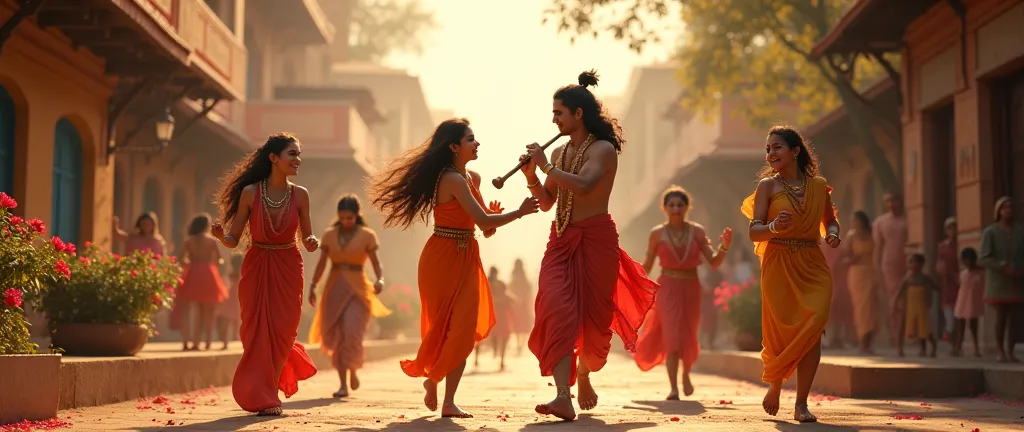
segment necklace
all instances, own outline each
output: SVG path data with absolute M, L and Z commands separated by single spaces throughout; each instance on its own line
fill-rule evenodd
M 431 208 L 437 205 L 436 204 L 439 186 L 441 178 L 446 171 L 451 170 L 458 172 L 463 175 L 472 192 L 477 190 L 476 189 L 468 173 L 460 170 L 453 164 L 449 164 L 448 166 L 444 167 L 438 175 L 435 185 L 431 202 Z
M 339 246 L 343 248 L 353 239 L 358 231 L 358 227 L 352 230 L 346 232 L 339 227 L 338 230 L 338 236 Z
M 795 186 L 791 185 L 782 178 L 780 174 L 776 174 L 772 177 L 781 185 L 782 185 L 787 197 L 790 201 L 795 210 L 799 213 L 803 213 L 806 196 L 801 197 L 801 194 L 806 190 L 807 182 L 807 175 L 803 176 L 800 186 Z
M 556 233 L 559 238 L 568 226 L 571 220 L 572 213 L 573 193 L 558 186 L 557 191 L 556 200 L 557 204 L 556 215 Z M 589 146 L 594 140 L 594 136 L 590 134 L 579 147 L 575 153 L 568 171 L 565 166 L 565 155 L 567 148 L 561 152 L 556 163 L 559 169 L 573 175 L 578 174 L 582 164 L 583 155 Z M 569 146 L 573 145 L 570 141 Z
M 666 224 L 665 228 L 671 243 L 677 247 L 685 247 L 689 242 L 689 238 L 692 231 L 691 225 L 689 223 L 685 223 L 684 227 L 678 230 L 673 228 Z
M 287 186 L 284 197 L 279 201 L 275 201 L 270 198 L 267 189 L 267 185 L 265 180 L 260 182 L 261 197 L 265 205 L 268 207 L 277 209 L 283 207 L 288 201 L 290 197 L 291 193 L 291 188 Z

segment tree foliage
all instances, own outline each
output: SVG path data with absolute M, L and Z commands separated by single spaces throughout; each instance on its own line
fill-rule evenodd
M 845 103 L 855 130 L 861 130 L 858 138 L 882 183 L 886 188 L 898 188 L 901 184 L 885 153 L 870 134 L 871 126 L 877 126 L 895 143 L 901 142 L 899 128 L 861 97 L 858 91 L 892 73 L 890 60 L 881 55 L 815 58 L 810 54 L 813 46 L 825 36 L 855 0 L 628 0 L 629 6 L 609 0 L 554 0 L 545 17 L 558 20 L 559 31 L 577 35 L 596 35 L 604 31 L 628 42 L 631 48 L 639 52 L 648 44 L 657 41 L 657 31 L 652 29 L 652 20 L 670 18 L 670 10 L 678 10 L 678 18 L 686 27 L 678 53 L 679 75 L 683 89 L 682 105 L 692 112 L 708 115 L 716 112 L 723 95 L 738 96 L 747 102 L 739 106 L 740 113 L 757 126 L 764 126 L 780 119 L 779 102 L 791 101 L 799 105 L 799 124 L 809 124 Z
M 424 9 L 419 0 L 358 0 L 352 12 L 351 31 L 349 37 L 349 59 L 367 61 L 378 63 L 390 55 L 397 53 L 421 54 L 423 47 L 422 42 L 424 34 L 437 27 L 433 12 Z

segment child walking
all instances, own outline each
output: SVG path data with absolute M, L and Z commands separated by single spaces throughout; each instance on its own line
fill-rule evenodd
M 925 258 L 921 253 L 914 253 L 908 259 L 908 272 L 903 281 L 897 295 L 892 304 L 892 310 L 897 311 L 897 304 L 902 301 L 906 306 L 904 319 L 905 325 L 905 333 L 898 336 L 897 351 L 899 357 L 904 357 L 903 343 L 905 338 L 916 339 L 920 341 L 920 347 L 919 356 L 936 357 L 936 341 L 931 326 L 930 308 L 932 292 L 939 292 L 939 286 L 929 277 L 923 273 Z M 927 351 L 928 344 L 932 348 Z
M 984 312 L 984 304 L 983 300 L 985 279 L 985 270 L 977 264 L 978 254 L 974 248 L 968 247 L 963 249 L 960 255 L 961 261 L 964 268 L 960 271 L 959 278 L 960 283 L 954 313 L 956 320 L 955 338 L 953 356 L 961 356 L 963 352 L 963 344 L 965 337 L 965 329 L 969 326 L 974 346 L 974 357 L 981 357 L 978 338 L 978 321 Z

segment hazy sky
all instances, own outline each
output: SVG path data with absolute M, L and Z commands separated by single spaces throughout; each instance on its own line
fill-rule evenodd
M 553 0 L 518 0 L 511 2 L 447 0 L 422 2 L 434 10 L 439 27 L 430 34 L 421 56 L 389 59 L 389 65 L 404 68 L 421 78 L 429 105 L 436 109 L 451 109 L 456 116 L 468 117 L 481 146 L 480 159 L 471 163 L 469 168 L 480 172 L 484 179 L 482 192 L 486 200 L 499 199 L 507 210 L 517 208 L 528 193 L 522 174 L 510 179 L 500 191 L 490 186 L 490 180 L 505 173 L 514 166 L 525 145 L 534 142 L 544 143 L 558 132 L 551 120 L 551 96 L 559 86 L 576 83 L 577 75 L 584 70 L 595 68 L 601 76 L 600 86 L 594 90 L 598 97 L 618 96 L 625 92 L 633 67 L 669 58 L 667 47 L 654 47 L 639 56 L 629 50 L 625 42 L 615 40 L 609 36 L 597 40 L 587 37 L 570 44 L 568 34 L 558 34 L 553 24 L 542 25 L 543 12 Z M 528 273 L 536 274 L 554 215 L 553 209 L 547 213 L 534 214 L 501 228 L 493 238 L 481 239 L 482 257 L 485 266 L 497 265 L 505 279 L 516 257 L 524 258 Z M 621 157 L 629 157 L 628 150 Z

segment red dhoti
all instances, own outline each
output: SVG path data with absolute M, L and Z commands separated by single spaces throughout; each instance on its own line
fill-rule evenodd
M 566 228 L 561 237 L 557 236 L 553 223 L 546 251 L 541 264 L 537 297 L 535 303 L 535 323 L 529 339 L 529 348 L 539 360 L 542 376 L 550 376 L 556 363 L 571 354 L 575 365 L 578 358 L 591 371 L 599 371 L 606 362 L 613 332 L 619 335 L 628 351 L 634 352 L 638 331 L 647 313 L 653 305 L 657 284 L 647 278 L 641 266 L 619 248 L 616 227 L 610 215 L 605 214 L 572 223 Z M 569 385 L 576 382 L 576 371 L 573 367 Z

